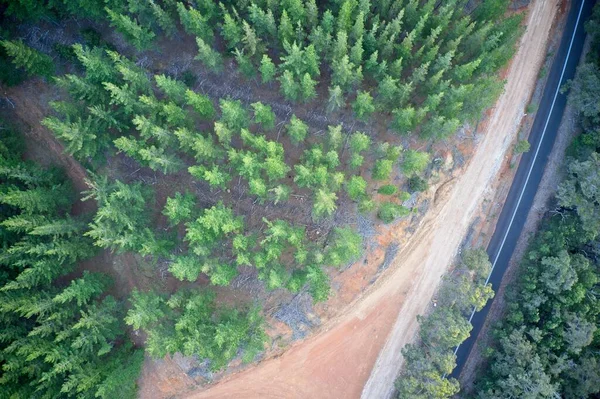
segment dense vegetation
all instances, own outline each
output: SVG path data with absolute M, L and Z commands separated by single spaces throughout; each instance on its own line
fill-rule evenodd
M 0 365 L 2 369 L 0 380 L 0 396 L 8 398 L 61 397 L 104 398 L 135 398 L 137 376 L 143 359 L 143 352 L 134 349 L 125 335 L 122 303 L 106 293 L 111 284 L 108 275 L 88 272 L 73 273 L 78 262 L 91 257 L 95 252 L 92 242 L 82 234 L 86 231 L 85 219 L 69 216 L 73 195 L 71 188 L 60 171 L 43 169 L 35 164 L 22 160 L 20 136 L 3 126 L 0 149 L 0 235 L 2 242 L 0 253 Z
M 459 392 L 459 384 L 456 379 L 448 377 L 456 365 L 455 348 L 469 337 L 472 326 L 469 319 L 473 309 L 480 311 L 494 294 L 490 283 L 486 284 L 486 280 L 492 268 L 485 250 L 469 250 L 464 252 L 460 263 L 445 278 L 441 285 L 438 304 L 426 317 L 419 317 L 419 343 L 409 344 L 401 351 L 404 357 L 403 371 L 396 381 L 396 397 L 401 398 L 429 399 L 436 398 L 449 398 Z
M 568 150 L 565 167 L 566 175 L 556 194 L 556 207 L 546 218 L 521 263 L 517 281 L 507 295 L 508 311 L 495 331 L 495 345 L 490 349 L 487 369 L 481 375 L 476 387 L 478 398 L 504 398 L 508 397 L 531 398 L 584 398 L 600 392 L 600 302 L 598 296 L 600 277 L 600 204 L 599 200 L 600 174 L 600 111 L 598 107 L 600 91 L 600 71 L 598 61 L 600 8 L 596 6 L 593 18 L 586 26 L 592 37 L 592 49 L 585 64 L 580 66 L 576 78 L 570 85 L 570 102 L 578 114 L 582 133 L 575 138 Z
M 319 5 L 313 0 L 258 1 L 94 0 L 0 0 L 8 31 L 0 30 L 0 80 L 8 87 L 36 75 L 55 85 L 56 100 L 50 103 L 53 111 L 41 121 L 64 145 L 67 152 L 89 169 L 85 199 L 98 205 L 96 213 L 83 219 L 69 216 L 70 202 L 51 204 L 67 196 L 50 194 L 26 180 L 8 188 L 3 201 L 26 201 L 28 208 L 6 216 L 7 250 L 35 254 L 14 241 L 17 233 L 58 256 L 62 268 L 35 267 L 22 271 L 20 254 L 7 259 L 7 292 L 48 285 L 48 299 L 28 295 L 28 300 L 45 305 L 39 313 L 9 308 L 26 332 L 44 324 L 44 332 L 27 334 L 73 346 L 62 330 L 49 332 L 48 321 L 57 319 L 50 304 L 55 296 L 66 299 L 61 290 L 82 291 L 83 299 L 56 300 L 70 317 L 51 327 L 77 331 L 78 315 L 101 313 L 110 320 L 93 331 L 101 335 L 84 357 L 97 353 L 86 372 L 96 372 L 84 389 L 72 384 L 62 390 L 109 397 L 112 391 L 91 392 L 99 386 L 112 386 L 111 361 L 132 355 L 130 378 L 139 367 L 140 355 L 127 346 L 123 323 L 147 333 L 146 351 L 157 358 L 178 352 L 208 360 L 211 369 L 220 370 L 236 357 L 251 362 L 262 349 L 267 338 L 260 306 L 221 304 L 212 290 L 197 282 L 207 276 L 209 286 L 230 287 L 240 273 L 252 273 L 266 290 L 284 289 L 292 293 L 309 293 L 316 302 L 330 297 L 328 267 L 343 267 L 361 256 L 364 241 L 344 214 L 360 212 L 389 224 L 418 210 L 407 206 L 412 193 L 426 191 L 434 154 L 401 146 L 399 135 L 412 135 L 427 142 L 448 138 L 464 123 L 476 121 L 501 91 L 503 83 L 495 74 L 511 58 L 520 29 L 521 15 L 505 17 L 507 0 L 486 0 L 474 5 L 466 0 L 332 0 Z M 104 277 L 77 269 L 76 265 L 97 248 L 119 254 L 127 252 L 152 265 L 164 264 L 183 289 L 169 293 L 156 289 L 133 290 L 125 312 L 120 302 L 104 292 L 110 286 Z M 81 20 L 86 27 L 66 41 L 43 47 L 15 34 L 22 25 L 69 18 Z M 280 97 L 260 96 L 261 101 L 217 96 L 200 88 L 198 77 L 218 81 L 234 70 L 260 93 L 279 92 Z M 166 48 L 191 37 L 197 48 L 196 61 L 189 70 L 172 73 L 157 60 Z M 66 383 L 77 370 L 63 367 L 62 356 L 46 357 L 62 367 L 50 380 L 41 368 L 25 372 L 33 388 L 46 392 L 45 382 Z M 334 122 L 321 129 L 312 125 L 305 107 L 321 105 Z M 276 109 L 284 99 L 295 107 L 285 115 Z M 143 179 L 148 176 L 167 183 L 158 188 Z M 124 41 L 108 42 L 114 29 Z M 32 189 L 31 194 L 14 197 L 17 189 Z M 61 183 L 49 183 L 52 190 L 66 190 Z M 66 249 L 54 249 L 64 238 Z M 5 369 L 17 373 L 7 359 Z M 26 377 L 16 377 L 9 384 L 17 384 Z M 134 390 L 132 379 L 122 383 Z

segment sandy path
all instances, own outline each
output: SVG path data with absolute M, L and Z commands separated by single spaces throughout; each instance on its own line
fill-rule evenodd
M 392 391 L 394 379 L 402 362 L 400 348 L 413 339 L 417 328 L 416 316 L 425 312 L 442 275 L 451 263 L 487 188 L 496 177 L 507 149 L 515 137 L 527 101 L 530 96 L 541 64 L 546 54 L 546 44 L 559 0 L 536 0 L 531 5 L 526 29 L 518 52 L 509 70 L 506 90 L 499 100 L 487 126 L 485 135 L 461 177 L 444 187 L 410 241 L 398 254 L 396 264 L 361 298 L 349 306 L 343 315 L 329 322 L 330 328 L 293 347 L 280 357 L 265 361 L 256 367 L 233 376 L 202 392 L 189 394 L 190 398 L 357 398 L 362 395 L 366 398 L 387 398 Z

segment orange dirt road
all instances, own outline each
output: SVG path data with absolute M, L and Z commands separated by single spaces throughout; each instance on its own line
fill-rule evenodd
M 458 248 L 485 193 L 495 180 L 506 152 L 516 135 L 541 65 L 546 55 L 546 46 L 552 23 L 558 11 L 559 0 L 535 0 L 531 3 L 527 21 L 527 29 L 520 43 L 520 47 L 508 71 L 506 88 L 492 113 L 476 151 L 461 175 L 436 193 L 435 199 L 410 241 L 398 252 L 396 263 L 364 294 L 316 335 L 294 346 L 280 357 L 267 360 L 255 367 L 234 375 L 201 392 L 189 393 L 186 397 L 195 399 L 208 398 L 300 398 L 304 399 L 351 398 L 388 398 L 392 392 L 394 379 L 402 363 L 401 348 L 413 340 L 418 327 L 416 316 L 425 312 L 442 276 L 453 261 Z

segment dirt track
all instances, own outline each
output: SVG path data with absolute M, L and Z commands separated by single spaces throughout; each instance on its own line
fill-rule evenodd
M 397 262 L 369 291 L 348 307 L 346 312 L 329 323 L 330 327 L 319 334 L 293 347 L 281 357 L 265 361 L 256 367 L 233 376 L 202 392 L 188 394 L 190 398 L 356 398 L 362 395 L 366 398 L 384 398 L 390 395 L 394 378 L 402 362 L 400 348 L 412 340 L 417 329 L 416 316 L 425 312 L 440 278 L 451 263 L 485 192 L 495 179 L 506 152 L 515 136 L 536 79 L 539 67 L 544 60 L 549 31 L 557 11 L 559 0 L 538 0 L 531 3 L 526 32 L 508 73 L 506 91 L 499 100 L 485 128 L 485 134 L 461 177 L 453 181 L 453 187 L 444 191 L 442 201 L 437 198 L 408 244 L 402 248 L 397 257 Z

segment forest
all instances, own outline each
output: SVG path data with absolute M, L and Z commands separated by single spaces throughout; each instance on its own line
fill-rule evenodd
M 315 0 L 196 1 L 156 0 L 0 0 L 0 81 L 3 87 L 18 88 L 33 80 L 52 91 L 41 124 L 86 171 L 86 190 L 78 193 L 59 166 L 47 167 L 25 158 L 26 146 L 9 106 L 2 110 L 0 205 L 1 263 L 0 314 L 4 326 L 0 343 L 1 387 L 9 398 L 54 397 L 134 397 L 144 352 L 155 359 L 179 353 L 205 360 L 213 372 L 224 370 L 234 359 L 248 363 L 260 359 L 269 348 L 269 317 L 258 300 L 240 300 L 235 293 L 241 279 L 254 279 L 265 295 L 308 293 L 316 304 L 336 295 L 330 278 L 364 256 L 367 237 L 358 227 L 358 217 L 380 226 L 420 216 L 414 200 L 428 190 L 428 180 L 441 166 L 434 144 L 450 140 L 461 127 L 475 124 L 503 89 L 497 72 L 509 62 L 521 31 L 523 14 L 507 12 L 508 0 L 331 0 L 317 4 Z M 134 281 L 125 293 L 118 290 L 120 274 L 93 266 L 101 254 L 117 259 L 132 259 L 177 280 L 170 288 Z M 474 254 L 457 280 L 479 281 L 486 262 Z M 40 25 L 50 32 L 58 26 L 69 28 L 40 38 L 30 34 Z M 190 61 L 175 68 L 168 63 L 190 48 Z M 232 81 L 244 88 L 223 94 L 218 87 Z M 142 330 L 143 346 L 131 337 Z M 478 303 L 491 294 L 484 289 Z M 415 356 L 426 356 L 414 347 Z
M 600 8 L 596 4 L 591 20 L 586 23 L 586 29 L 591 38 L 591 46 L 584 63 L 579 66 L 576 77 L 564 88 L 569 90 L 569 102 L 577 114 L 579 133 L 567 149 L 563 180 L 559 186 L 551 208 L 520 264 L 519 277 L 507 293 L 507 311 L 494 332 L 495 345 L 489 349 L 487 367 L 480 374 L 476 384 L 476 398 L 502 398 L 509 397 L 550 398 L 554 397 L 573 398 L 596 397 L 600 389 L 600 300 L 598 293 L 600 278 L 600 204 L 599 200 L 600 162 L 600 110 L 598 106 L 600 98 Z
M 471 327 L 468 318 L 472 309 L 480 310 L 494 293 L 484 282 L 490 271 L 486 253 L 480 253 L 481 258 L 477 262 L 476 252 L 468 252 L 439 289 L 444 302 L 428 316 L 420 319 L 419 344 L 406 346 L 403 351 L 406 363 L 396 383 L 397 398 L 445 398 L 458 397 L 483 399 L 498 398 L 596 398 L 600 390 L 600 299 L 597 294 L 600 281 L 600 204 L 599 200 L 600 176 L 600 107 L 600 6 L 595 6 L 592 18 L 584 26 L 590 36 L 591 47 L 574 80 L 567 83 L 563 89 L 569 91 L 568 100 L 576 113 L 578 133 L 567 150 L 563 171 L 563 177 L 536 234 L 519 264 L 516 278 L 505 294 L 506 308 L 501 318 L 492 329 L 492 345 L 482 348 L 485 359 L 476 372 L 474 388 L 462 393 L 458 380 L 449 377 L 455 366 L 454 348 L 468 337 Z M 481 275 L 471 271 L 474 277 L 456 281 L 458 275 L 469 275 L 467 270 L 482 271 Z M 458 291 L 462 300 L 455 300 Z

